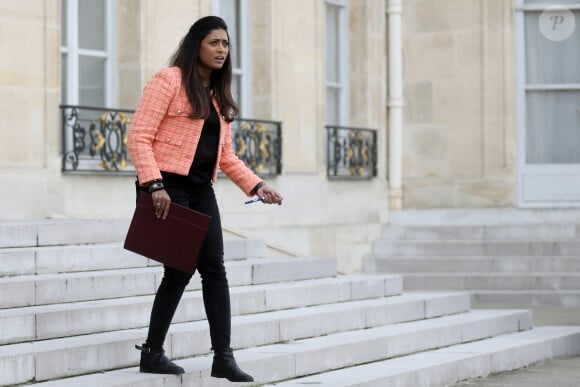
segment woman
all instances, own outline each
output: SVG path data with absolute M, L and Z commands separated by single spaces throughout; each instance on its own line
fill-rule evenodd
M 204 305 L 210 329 L 211 344 L 214 355 L 211 375 L 237 382 L 253 381 L 252 377 L 239 369 L 230 347 L 231 318 L 229 290 L 223 258 L 223 240 L 219 212 L 212 185 L 216 182 L 218 167 L 240 188 L 249 196 L 258 195 L 264 203 L 282 204 L 282 197 L 276 190 L 268 186 L 246 166 L 233 152 L 231 140 L 231 122 L 239 110 L 231 95 L 232 67 L 229 52 L 229 38 L 226 24 L 221 18 L 211 16 L 200 19 L 193 24 L 171 60 L 171 67 L 158 71 L 145 86 L 142 98 L 135 112 L 129 133 L 128 148 L 137 172 L 139 189 L 151 192 L 157 218 L 167 218 L 171 201 L 212 216 L 206 239 L 201 252 L 197 268 L 201 276 Z M 193 275 L 165 266 L 164 275 L 153 304 L 147 340 L 142 346 L 137 346 L 141 351 L 140 372 L 180 374 L 185 371 L 165 356 L 163 346 L 172 318 L 186 286 Z

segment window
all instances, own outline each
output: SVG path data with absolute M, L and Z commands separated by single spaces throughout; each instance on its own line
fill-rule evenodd
M 228 27 L 228 33 L 230 38 L 231 56 L 233 72 L 232 87 L 232 91 L 234 99 L 240 106 L 240 113 L 242 117 L 251 117 L 251 97 L 249 94 L 250 87 L 249 70 L 249 64 L 248 45 L 249 41 L 247 13 L 248 4 L 247 0 L 214 0 L 213 5 L 214 13 L 223 18 Z
M 577 48 L 580 44 L 580 29 L 578 25 L 580 18 L 580 0 L 515 0 L 515 24 L 517 59 L 518 156 L 519 204 L 523 206 L 540 207 L 560 207 L 578 206 L 580 202 L 580 132 L 580 53 Z
M 348 63 L 347 8 L 347 0 L 326 0 L 326 29 L 325 33 L 326 45 L 326 125 L 348 125 L 349 110 L 348 91 Z
M 522 84 L 526 109 L 526 164 L 551 164 L 580 163 L 580 132 L 578 128 L 578 114 L 576 110 L 580 105 L 580 52 L 576 49 L 580 43 L 580 29 L 574 27 L 574 19 L 580 20 L 580 0 L 550 2 L 534 0 L 526 0 L 520 7 L 523 11 L 523 47 L 525 51 L 522 71 L 525 75 Z M 556 7 L 553 12 L 549 6 Z M 541 24 L 544 19 L 548 24 Z
M 61 49 L 61 80 L 62 104 L 102 107 L 114 107 L 116 103 L 115 92 L 114 66 L 115 62 L 114 51 L 114 23 L 113 2 L 109 0 L 62 0 Z

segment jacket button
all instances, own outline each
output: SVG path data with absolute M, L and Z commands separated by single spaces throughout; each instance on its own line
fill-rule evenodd
M 166 142 L 169 143 L 170 142 L 170 138 L 166 138 Z
M 177 112 L 178 116 L 180 114 L 182 114 L 182 112 L 183 111 L 179 110 Z

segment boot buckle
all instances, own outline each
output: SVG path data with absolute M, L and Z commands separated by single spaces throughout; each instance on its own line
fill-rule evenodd
M 145 345 L 141 346 L 135 345 L 135 348 L 139 350 L 143 353 L 147 354 L 151 352 L 151 348 L 149 346 Z

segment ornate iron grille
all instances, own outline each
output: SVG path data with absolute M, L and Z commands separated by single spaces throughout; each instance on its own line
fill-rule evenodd
M 134 168 L 130 160 L 127 149 L 127 136 L 130 123 L 134 110 L 111 109 L 66 105 L 62 105 L 62 147 L 63 151 L 62 166 L 63 172 L 80 172 L 122 174 L 135 174 Z M 282 151 L 281 122 L 237 118 L 232 124 L 232 135 L 233 149 L 240 159 L 259 176 L 271 176 L 280 174 L 282 166 L 281 161 Z
M 97 108 L 93 107 L 61 105 L 63 130 L 62 143 L 63 151 L 62 168 L 63 172 L 90 172 L 123 173 L 134 174 L 134 169 L 130 161 L 126 145 L 128 130 L 133 111 L 129 110 Z
M 329 179 L 370 179 L 377 176 L 377 131 L 372 129 L 357 128 L 336 126 L 326 126 L 327 134 L 327 175 Z
M 240 118 L 236 118 L 232 124 L 232 141 L 234 150 L 237 156 L 251 169 L 260 176 L 272 176 L 281 174 L 282 166 L 282 146 L 281 123 L 277 121 L 257 120 Z

